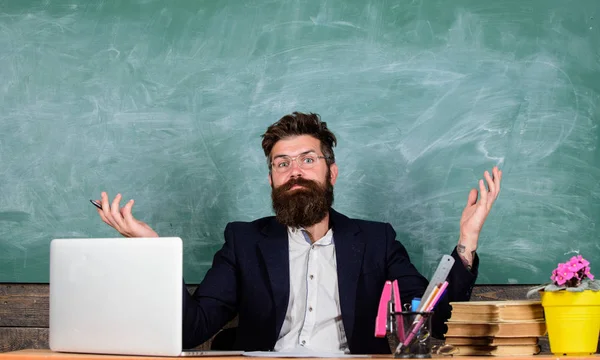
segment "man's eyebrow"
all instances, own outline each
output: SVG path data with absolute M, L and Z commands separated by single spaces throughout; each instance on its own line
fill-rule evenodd
M 305 155 L 311 153 L 315 153 L 316 155 L 316 151 L 314 150 L 308 150 L 306 151 L 301 153 L 296 156 L 300 156 Z M 275 156 L 274 155 L 273 160 L 274 160 L 278 158 L 285 157 L 291 157 L 291 156 L 284 154 L 280 154 Z

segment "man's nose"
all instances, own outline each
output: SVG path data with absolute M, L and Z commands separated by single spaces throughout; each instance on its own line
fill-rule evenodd
M 291 177 L 295 177 L 303 175 L 302 174 L 302 170 L 296 158 L 291 162 L 290 167 L 291 165 L 290 175 Z

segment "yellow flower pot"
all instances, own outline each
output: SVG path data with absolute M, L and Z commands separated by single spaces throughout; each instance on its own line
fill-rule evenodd
M 600 331 L 600 291 L 586 290 L 582 292 L 570 292 L 562 290 L 553 292 L 541 291 L 541 300 L 545 315 L 551 352 L 558 356 L 563 355 L 582 356 L 596 353 Z

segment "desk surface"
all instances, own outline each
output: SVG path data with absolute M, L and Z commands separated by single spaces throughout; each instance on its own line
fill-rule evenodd
M 0 360 L 48 359 L 65 359 L 96 360 L 100 359 L 109 360 L 145 360 L 166 359 L 173 360 L 173 357 L 159 357 L 137 356 L 111 355 L 78 354 L 72 353 L 59 353 L 48 350 L 20 350 L 20 351 L 0 353 Z M 583 357 L 558 357 L 551 355 L 533 355 L 529 356 L 494 357 L 495 359 L 514 360 L 557 360 L 561 359 L 568 360 L 575 360 L 579 359 L 592 360 L 599 360 L 600 356 L 594 355 Z M 234 356 L 232 357 L 201 357 L 205 360 L 265 360 L 273 358 L 246 357 L 242 356 Z M 458 356 L 451 356 L 447 357 L 439 357 L 455 360 L 467 360 L 481 359 L 481 356 L 476 357 Z M 378 354 L 377 358 L 382 359 L 391 359 L 391 356 L 379 356 Z M 329 357 L 327 360 L 336 360 Z

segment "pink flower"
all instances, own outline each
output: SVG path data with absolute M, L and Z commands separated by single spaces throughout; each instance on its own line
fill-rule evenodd
M 587 277 L 591 280 L 594 280 L 594 276 L 590 271 L 589 262 L 580 255 L 572 257 L 570 260 L 564 263 L 559 263 L 556 269 L 552 271 L 551 280 L 559 286 L 575 287 L 579 285 L 583 279 Z
M 589 262 L 582 257 L 583 256 L 579 255 L 577 257 L 579 262 L 584 266 L 584 267 L 589 266 Z
M 567 280 L 567 279 L 560 274 L 558 274 L 555 279 L 555 282 L 560 286 L 565 284 Z
M 591 267 L 587 266 L 586 265 L 584 273 L 586 277 L 587 277 L 591 280 L 594 280 L 594 275 L 590 273 L 590 268 Z
M 554 280 L 559 286 L 564 284 L 569 280 L 575 276 L 575 272 L 572 271 L 567 263 L 560 263 L 555 271 L 556 272 L 555 276 L 553 271 L 553 274 L 555 279 Z
M 585 265 L 576 257 L 572 257 L 570 261 L 565 264 L 569 267 L 569 269 L 570 271 L 575 272 L 579 271 L 579 270 L 584 268 L 587 265 Z
M 567 278 L 567 280 L 572 278 L 575 274 L 575 272 L 571 270 L 571 268 L 566 262 L 565 264 L 561 264 L 557 270 L 563 276 Z
M 558 275 L 557 270 L 556 268 L 555 270 L 553 270 L 551 277 L 550 277 L 553 282 L 556 281 L 557 275 Z

